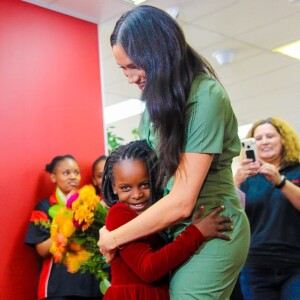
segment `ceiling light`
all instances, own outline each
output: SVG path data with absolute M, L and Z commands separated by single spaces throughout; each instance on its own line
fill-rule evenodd
M 291 57 L 296 59 L 300 60 L 300 40 L 296 42 L 295 42 L 279 47 L 272 50 L 272 52 L 277 52 Z
M 134 116 L 140 114 L 144 111 L 145 105 L 145 103 L 137 99 L 130 99 L 125 101 L 109 106 L 105 108 L 105 124 L 109 124 L 115 122 Z
M 128 2 L 135 5 L 138 5 L 146 1 L 147 0 L 124 0 L 122 1 Z
M 171 15 L 173 19 L 177 19 L 179 15 L 180 10 L 179 7 L 169 7 L 171 8 L 167 8 L 166 11 L 169 15 Z
M 300 5 L 300 0 L 289 0 L 289 3 L 296 4 L 296 5 Z
M 220 65 L 223 65 L 231 63 L 233 61 L 235 52 L 234 51 L 233 49 L 226 49 L 224 50 L 217 51 L 213 53 L 212 54 L 212 55 L 217 61 Z

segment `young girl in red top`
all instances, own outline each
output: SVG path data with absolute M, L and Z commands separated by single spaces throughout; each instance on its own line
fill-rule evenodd
M 189 258 L 204 241 L 214 238 L 229 239 L 229 237 L 219 231 L 232 230 L 232 226 L 224 225 L 231 220 L 226 217 L 219 217 L 218 213 L 223 210 L 221 206 L 200 221 L 200 216 L 204 209 L 203 206 L 194 218 L 192 224 L 181 233 L 174 242 L 167 244 L 160 234 L 154 234 L 119 247 L 117 255 L 111 263 L 112 282 L 104 297 L 105 300 L 118 299 L 136 300 L 141 299 L 147 299 L 156 300 L 169 299 L 169 280 L 168 275 L 169 271 L 177 267 Z M 155 186 L 157 161 L 154 151 L 143 141 L 137 141 L 121 146 L 111 153 L 105 164 L 102 188 L 105 201 L 111 207 L 107 215 L 106 226 L 108 230 L 113 230 L 128 222 L 147 209 L 157 199 L 161 199 L 159 189 Z

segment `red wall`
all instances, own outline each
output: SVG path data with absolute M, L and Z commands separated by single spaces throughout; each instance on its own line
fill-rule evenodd
M 71 153 L 77 158 L 83 174 L 83 184 L 89 181 L 91 165 L 95 158 L 104 152 L 101 96 L 97 30 L 97 25 L 44 9 L 18 0 L 0 0 L 0 134 L 1 144 L 0 167 L 0 192 L 1 218 L 0 233 L 1 241 L 0 264 L 0 299 L 8 300 L 13 299 L 31 300 L 36 299 L 37 257 L 34 250 L 23 244 L 30 214 L 35 204 L 52 190 L 47 174 L 43 171 L 45 166 L 55 155 Z

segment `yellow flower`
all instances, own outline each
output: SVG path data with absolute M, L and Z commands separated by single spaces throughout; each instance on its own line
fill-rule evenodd
M 92 223 L 94 219 L 94 213 L 97 208 L 98 202 L 99 204 L 99 199 L 95 192 L 95 187 L 91 185 L 87 185 L 80 189 L 78 198 L 72 203 L 72 210 L 74 219 L 77 221 L 81 229 L 84 231 L 89 228 Z
M 65 207 L 62 207 L 57 213 L 53 219 L 51 226 L 50 233 L 52 238 L 56 238 L 54 237 L 59 233 L 63 234 L 66 238 L 70 237 L 75 231 L 76 229 L 73 223 L 73 218 L 71 210 Z
M 66 252 L 67 240 L 61 233 L 58 233 L 53 240 L 53 241 L 50 248 L 50 253 L 52 253 L 54 258 L 54 260 L 56 263 L 62 261 L 64 256 Z
M 61 232 L 64 236 L 68 238 L 68 237 L 72 236 L 72 235 L 75 231 L 76 229 L 73 223 L 73 222 L 72 218 L 67 218 L 64 222 L 62 226 L 61 227 Z
M 69 251 L 66 257 L 65 262 L 68 272 L 73 273 L 77 272 L 80 268 L 81 265 L 88 260 L 91 255 L 91 253 L 81 248 L 80 250 L 74 253 L 70 252 Z

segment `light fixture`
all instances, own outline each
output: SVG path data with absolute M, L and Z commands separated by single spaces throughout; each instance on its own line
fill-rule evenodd
M 135 5 L 138 5 L 146 1 L 147 0 L 124 0 L 122 1 L 128 2 Z
M 180 10 L 179 7 L 169 7 L 171 8 L 167 8 L 166 11 L 169 15 L 171 15 L 173 19 L 177 19 L 179 15 Z
M 299 60 L 300 60 L 300 40 L 295 42 L 273 49 L 272 52 L 275 52 L 283 54 Z
M 227 64 L 232 63 L 233 59 L 234 59 L 234 55 L 235 53 L 233 49 L 226 49 L 218 51 L 212 53 L 212 55 L 217 61 L 220 65 L 224 65 Z
M 295 4 L 299 6 L 300 4 L 300 0 L 289 0 L 289 3 Z
M 137 99 L 130 99 L 125 101 L 109 106 L 105 108 L 105 124 L 109 124 L 115 122 L 140 114 L 144 111 L 145 105 L 145 103 Z

